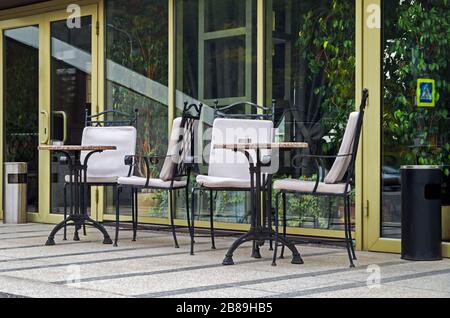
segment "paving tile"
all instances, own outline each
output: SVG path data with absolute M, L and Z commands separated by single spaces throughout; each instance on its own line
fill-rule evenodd
M 403 262 L 397 254 L 357 252 L 356 269 L 350 269 L 346 249 L 303 245 L 297 246 L 305 262 L 302 266 L 290 264 L 290 254 L 286 252 L 286 259 L 277 260 L 277 267 L 271 266 L 273 252 L 269 250 L 267 245 L 261 248 L 262 259 L 256 260 L 250 257 L 251 245 L 247 244 L 237 250 L 234 256 L 235 266 L 225 267 L 220 264 L 234 238 L 216 238 L 217 250 L 211 250 L 209 238 L 196 238 L 196 255 L 190 256 L 190 237 L 185 233 L 178 234 L 180 249 L 174 249 L 171 233 L 163 232 L 140 231 L 137 242 L 131 242 L 132 231 L 121 231 L 119 247 L 103 245 L 100 233 L 88 228 L 88 236 L 81 236 L 82 242 L 62 241 L 62 233 L 58 233 L 56 246 L 43 246 L 53 226 L 41 224 L 11 225 L 0 224 L 0 293 L 31 297 L 172 297 L 180 298 L 207 297 L 241 298 L 306 297 L 450 297 L 450 260 L 446 259 L 441 262 Z M 380 288 L 368 288 L 367 281 L 377 268 L 380 272 Z M 108 232 L 113 233 L 113 229 L 108 226 Z

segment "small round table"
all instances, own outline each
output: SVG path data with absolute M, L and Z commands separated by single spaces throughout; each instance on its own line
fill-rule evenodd
M 271 173 L 264 172 L 268 175 L 267 189 L 262 189 L 265 187 L 261 183 L 262 173 L 262 169 L 270 167 L 272 163 L 270 158 L 268 163 L 261 157 L 261 150 L 272 150 L 283 151 L 308 148 L 308 144 L 301 142 L 280 142 L 278 143 L 248 143 L 226 144 L 220 144 L 214 145 L 214 149 L 226 149 L 243 153 L 249 162 L 251 189 L 252 210 L 251 217 L 251 222 L 249 231 L 237 239 L 229 249 L 222 264 L 225 265 L 234 265 L 233 256 L 236 249 L 244 243 L 254 241 L 254 246 L 252 256 L 256 258 L 260 258 L 259 249 L 259 245 L 266 241 L 275 239 L 275 233 L 270 222 L 271 214 L 265 210 L 261 219 L 261 193 L 265 190 L 270 194 L 272 190 Z M 292 264 L 303 264 L 302 258 L 295 245 L 282 236 L 278 236 L 278 240 L 292 251 L 293 257 Z M 269 195 L 269 202 L 264 205 L 269 207 L 269 211 L 271 210 L 271 196 Z M 256 161 L 255 161 L 250 151 L 256 152 Z M 264 218 L 268 218 L 267 223 Z
M 71 197 L 70 212 L 68 217 L 57 225 L 55 227 L 50 234 L 46 243 L 47 247 L 55 245 L 54 237 L 58 231 L 64 228 L 68 225 L 74 225 L 75 229 L 74 240 L 79 241 L 78 232 L 84 225 L 90 225 L 97 229 L 103 234 L 104 238 L 103 244 L 112 244 L 112 240 L 103 225 L 89 217 L 86 204 L 87 192 L 87 165 L 88 161 L 93 154 L 109 150 L 117 150 L 116 146 L 94 145 L 40 145 L 37 150 L 57 152 L 64 154 L 67 159 L 70 173 L 69 174 L 70 178 L 69 183 Z M 83 162 L 81 162 L 81 152 L 87 152 Z M 68 223 L 73 221 L 73 224 Z

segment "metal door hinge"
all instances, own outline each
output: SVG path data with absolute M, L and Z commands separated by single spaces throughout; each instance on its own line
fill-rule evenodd
M 100 30 L 100 25 L 98 20 L 96 23 L 96 34 L 98 37 Z
M 99 193 L 100 195 L 99 191 L 98 186 L 95 191 L 95 203 L 98 207 L 99 201 Z
M 364 208 L 366 218 L 367 217 L 369 217 L 369 200 L 366 200 Z

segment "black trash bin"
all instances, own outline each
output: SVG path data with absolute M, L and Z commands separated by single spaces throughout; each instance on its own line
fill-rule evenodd
M 436 166 L 405 166 L 401 168 L 402 190 L 402 259 L 416 261 L 429 261 L 442 260 L 442 256 L 441 243 L 442 239 L 441 182 L 441 168 Z

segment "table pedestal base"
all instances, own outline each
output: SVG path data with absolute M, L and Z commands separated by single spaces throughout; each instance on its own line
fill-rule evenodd
M 57 233 L 62 229 L 68 225 L 73 225 L 68 223 L 72 221 L 75 226 L 75 231 L 74 240 L 79 241 L 78 231 L 85 225 L 90 225 L 99 230 L 103 234 L 104 238 L 103 244 L 111 244 L 113 243 L 109 235 L 104 227 L 99 223 L 95 221 L 88 216 L 76 215 L 71 215 L 65 220 L 60 223 L 54 228 L 50 234 L 46 243 L 46 246 L 54 246 L 55 242 L 54 238 Z
M 261 258 L 261 255 L 259 253 L 259 247 L 260 243 L 263 243 L 268 240 L 275 240 L 275 231 L 268 229 L 251 229 L 249 232 L 243 235 L 235 241 L 228 251 L 224 259 L 222 264 L 226 266 L 234 265 L 233 256 L 236 249 L 243 244 L 247 242 L 252 241 L 256 244 L 256 248 L 253 248 L 252 257 L 257 258 Z M 294 244 L 289 241 L 283 237 L 279 235 L 278 241 L 283 244 L 290 249 L 293 255 L 292 262 L 290 263 L 300 265 L 304 263 L 302 259 L 300 254 Z

